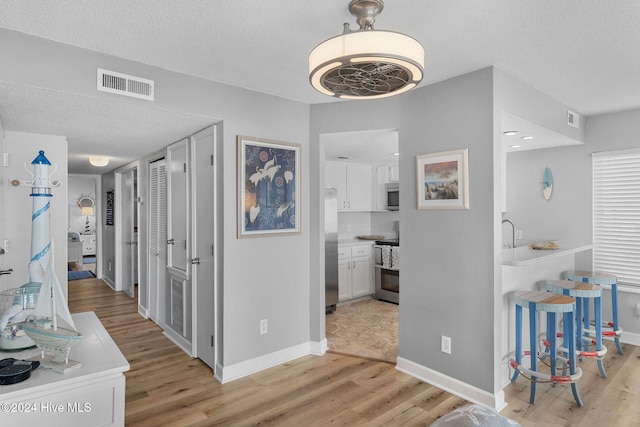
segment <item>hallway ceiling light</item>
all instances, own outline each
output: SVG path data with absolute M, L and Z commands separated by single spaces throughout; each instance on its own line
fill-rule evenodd
M 309 79 L 312 86 L 323 94 L 344 99 L 374 99 L 396 95 L 414 88 L 423 79 L 424 61 L 424 48 L 417 40 L 398 32 L 374 30 L 375 17 L 382 11 L 384 5 L 382 0 L 351 0 L 348 7 L 351 14 L 356 16 L 360 29 L 352 31 L 346 22 L 342 34 L 324 41 L 313 49 L 309 56 Z
M 97 167 L 102 167 L 107 166 L 109 162 L 109 158 L 106 156 L 90 156 L 89 159 L 90 164 Z
M 510 130 L 508 131 L 504 131 L 503 134 L 509 136 L 517 134 L 518 132 L 514 130 Z
M 533 136 L 524 136 L 520 138 L 524 140 L 529 140 L 533 139 Z

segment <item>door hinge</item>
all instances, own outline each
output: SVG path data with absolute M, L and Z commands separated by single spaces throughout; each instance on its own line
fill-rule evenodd
M 200 258 L 196 257 L 191 260 L 191 264 L 196 265 L 196 264 L 200 264 Z
M 167 240 L 167 244 L 169 245 L 173 245 L 175 244 L 175 240 L 172 238 L 171 238 Z
M 214 347 L 214 337 L 212 334 L 211 339 L 211 347 Z
M 214 245 L 210 245 L 210 255 L 213 256 L 214 256 Z
M 187 164 L 185 163 L 183 163 L 183 172 L 186 173 L 187 171 Z
M 214 156 L 212 153 L 210 156 L 210 163 L 213 167 L 214 163 Z

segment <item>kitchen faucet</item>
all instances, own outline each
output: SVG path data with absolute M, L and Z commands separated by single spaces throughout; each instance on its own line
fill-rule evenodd
M 506 222 L 510 224 L 512 228 L 512 248 L 514 248 L 515 250 L 516 244 L 516 236 L 515 227 L 514 223 L 510 220 L 508 219 L 501 220 L 503 225 Z

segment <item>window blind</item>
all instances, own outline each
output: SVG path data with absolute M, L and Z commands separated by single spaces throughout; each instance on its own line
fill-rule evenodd
M 634 151 L 599 153 L 593 155 L 593 240 L 595 247 L 593 251 L 593 270 L 615 274 L 618 278 L 618 283 L 640 286 L 640 151 Z

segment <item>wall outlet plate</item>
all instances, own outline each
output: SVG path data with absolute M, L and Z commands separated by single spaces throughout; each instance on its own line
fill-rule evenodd
M 442 352 L 447 354 L 451 354 L 451 338 L 443 335 L 441 337 L 441 350 Z

